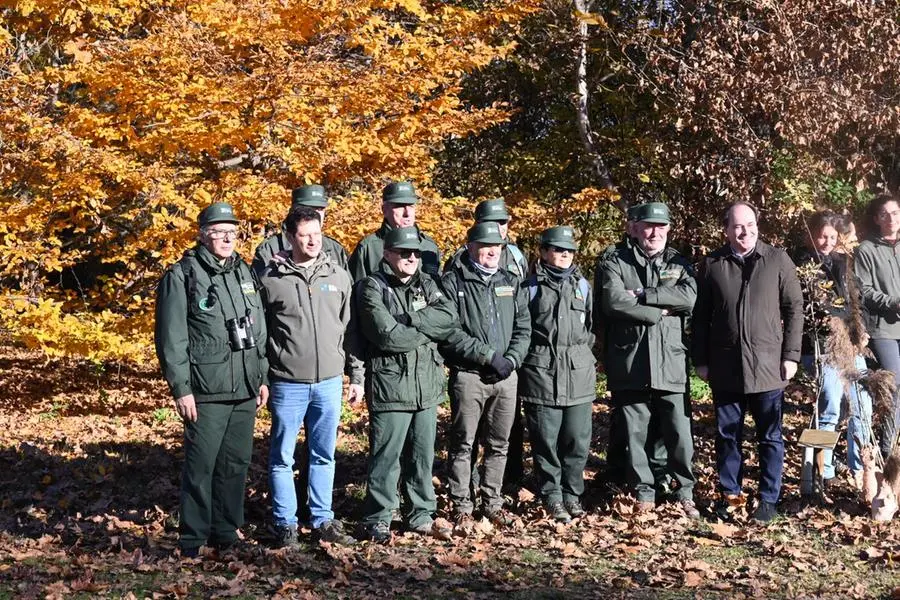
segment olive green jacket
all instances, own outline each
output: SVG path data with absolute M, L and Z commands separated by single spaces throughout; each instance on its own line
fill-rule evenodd
M 450 368 L 466 371 L 477 371 L 489 376 L 493 375 L 492 370 L 487 368 L 495 352 L 513 361 L 516 368 L 522 364 L 529 348 L 531 335 L 531 319 L 528 307 L 528 292 L 519 285 L 519 279 L 510 272 L 501 268 L 487 279 L 473 268 L 467 251 L 442 277 L 442 284 L 447 297 L 455 303 L 461 326 L 440 349 Z
M 286 232 L 283 229 L 280 233 L 270 236 L 257 246 L 252 264 L 253 271 L 259 276 L 270 263 L 275 254 L 284 253 L 290 256 L 292 246 Z M 327 254 L 333 263 L 344 270 L 348 270 L 348 256 L 346 251 L 337 240 L 323 234 L 322 239 L 322 251 Z
M 376 232 L 365 237 L 361 240 L 349 258 L 348 267 L 353 280 L 357 282 L 378 270 L 380 262 L 383 258 L 384 240 L 386 233 L 393 229 L 387 222 L 383 222 L 381 226 Z M 437 276 L 439 274 L 441 254 L 433 239 L 419 229 L 420 240 L 422 244 L 421 269 L 425 272 Z
M 587 297 L 582 292 L 579 283 L 583 278 L 577 269 L 567 278 L 559 280 L 550 275 L 540 261 L 535 267 L 535 272 L 521 284 L 528 293 L 532 327 L 531 341 L 528 353 L 519 371 L 518 392 L 523 402 L 562 407 L 594 401 L 596 394 L 596 363 L 592 350 L 594 338 L 592 331 L 592 308 L 589 286 Z
M 203 245 L 197 245 L 167 270 L 157 286 L 155 333 L 156 352 L 164 375 L 174 399 L 193 393 L 196 402 L 240 400 L 257 397 L 260 386 L 267 383 L 268 363 L 266 357 L 267 332 L 265 317 L 256 279 L 243 259 L 236 253 L 222 264 Z M 246 315 L 251 316 L 256 348 L 232 351 L 225 321 Z
M 856 250 L 854 258 L 854 271 L 858 279 L 866 311 L 867 331 L 872 339 L 900 339 L 900 243 L 893 243 L 878 238 L 863 241 Z
M 433 407 L 440 403 L 444 392 L 445 373 L 437 345 L 447 339 L 459 325 L 453 305 L 432 276 L 419 270 L 406 284 L 399 280 L 387 262 L 382 261 L 376 272 L 357 283 L 354 289 L 354 304 L 351 322 L 352 350 L 354 356 L 364 360 L 367 403 L 370 411 L 409 411 Z M 409 325 L 398 322 L 400 315 L 408 315 L 400 320 L 409 319 Z M 351 383 L 361 383 L 357 378 Z
M 284 261 L 271 263 L 263 272 L 260 278 L 266 310 L 269 337 L 268 352 L 271 379 L 305 383 L 314 383 L 342 375 L 346 369 L 362 368 L 361 364 L 348 361 L 345 349 L 345 331 L 350 320 L 352 284 L 348 272 L 333 263 L 330 257 L 323 251 L 312 265 L 306 268 L 298 266 L 289 258 Z
M 636 244 L 623 244 L 601 263 L 602 288 L 600 304 L 604 317 L 604 360 L 608 387 L 611 391 L 630 390 L 653 390 L 684 393 L 688 379 L 686 327 L 697 296 L 697 285 L 690 262 L 670 247 L 651 259 Z M 643 295 L 639 298 L 627 292 L 643 288 Z

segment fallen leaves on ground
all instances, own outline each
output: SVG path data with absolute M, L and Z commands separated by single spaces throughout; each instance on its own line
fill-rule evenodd
M 249 545 L 234 555 L 205 548 L 200 559 L 182 560 L 175 553 L 182 428 L 171 410 L 166 388 L 153 369 L 105 372 L 100 378 L 86 365 L 60 362 L 48 367 L 28 353 L 6 350 L 0 357 L 0 437 L 0 593 L 19 598 L 62 598 L 74 595 L 145 598 L 232 597 L 316 598 L 324 596 L 389 598 L 398 595 L 425 597 L 452 595 L 475 597 L 505 594 L 625 597 L 658 595 L 669 589 L 711 597 L 821 596 L 865 598 L 875 596 L 897 597 L 897 565 L 900 560 L 900 524 L 869 522 L 846 481 L 838 487 L 832 506 L 805 505 L 798 496 L 800 451 L 792 440 L 808 420 L 807 406 L 789 402 L 785 408 L 787 448 L 783 513 L 769 528 L 752 523 L 753 494 L 732 512 L 733 523 L 710 519 L 715 489 L 712 406 L 695 402 L 697 505 L 709 520 L 691 521 L 673 504 L 663 504 L 648 513 L 635 514 L 633 499 L 602 483 L 589 481 L 585 500 L 589 513 L 570 524 L 557 524 L 543 510 L 533 488 L 522 488 L 510 498 L 520 522 L 504 529 L 479 518 L 469 536 L 443 541 L 397 530 L 389 547 L 365 543 L 350 547 L 315 543 L 307 536 L 301 549 L 272 549 L 267 533 L 268 499 L 266 460 L 269 421 L 264 411 L 259 418 L 247 491 L 245 536 Z M 334 509 L 351 530 L 360 514 L 366 470 L 365 410 L 347 413 L 341 427 Z M 588 473 L 602 472 L 608 417 L 607 405 L 595 405 L 594 442 Z M 440 509 L 447 507 L 444 471 L 448 409 L 439 410 L 439 447 L 435 473 Z M 752 489 L 759 471 L 749 442 L 746 484 Z M 103 402 L 116 397 L 114 411 Z

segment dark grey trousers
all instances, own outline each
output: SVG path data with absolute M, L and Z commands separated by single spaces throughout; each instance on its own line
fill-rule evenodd
M 451 422 L 449 450 L 450 473 L 449 478 L 450 497 L 455 512 L 471 513 L 474 508 L 474 492 L 472 478 L 473 459 L 472 454 L 477 434 L 481 430 L 484 452 L 483 473 L 478 480 L 483 505 L 486 510 L 495 510 L 501 508 L 503 501 L 501 490 L 506 463 L 510 432 L 515 417 L 517 386 L 517 373 L 513 374 L 504 381 L 492 384 L 484 383 L 477 373 L 452 371 L 449 380 L 449 392 L 451 403 Z

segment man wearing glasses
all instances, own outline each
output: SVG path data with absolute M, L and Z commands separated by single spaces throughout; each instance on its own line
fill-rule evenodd
M 566 523 L 585 514 L 580 500 L 584 490 L 583 471 L 587 461 L 592 431 L 592 403 L 596 396 L 596 363 L 593 352 L 591 287 L 573 262 L 577 246 L 573 229 L 567 225 L 546 229 L 540 236 L 540 258 L 533 273 L 522 284 L 528 293 L 532 330 L 530 348 L 518 372 L 518 391 L 523 403 L 542 500 L 549 515 L 558 522 Z
M 376 271 L 358 283 L 354 291 L 355 304 L 351 325 L 354 356 L 365 358 L 365 395 L 370 416 L 368 481 L 361 525 L 363 537 L 383 544 L 391 540 L 390 526 L 392 509 L 397 503 L 398 482 L 406 499 L 402 517 L 409 531 L 449 540 L 453 530 L 433 519 L 436 501 L 432 478 L 438 404 L 443 397 L 445 376 L 437 344 L 446 340 L 459 327 L 455 311 L 435 279 L 420 269 L 423 243 L 416 227 L 403 227 L 386 231 L 383 258 Z M 350 383 L 361 383 L 357 378 Z
M 255 415 L 268 399 L 266 347 L 267 335 L 265 319 L 256 281 L 249 267 L 235 251 L 239 223 L 228 203 L 214 203 L 199 214 L 199 242 L 165 273 L 157 288 L 155 335 L 156 352 L 179 415 L 184 421 L 185 464 L 183 469 L 180 503 L 180 548 L 183 557 L 197 557 L 201 546 L 209 544 L 222 551 L 230 547 L 240 539 L 237 531 L 243 524 L 245 481 L 251 457 Z
M 670 225 L 668 206 L 659 201 L 634 206 L 630 213 L 634 217 L 630 229 L 632 242 L 618 247 L 601 264 L 601 298 L 599 304 L 603 312 L 606 342 L 604 349 L 608 388 L 612 392 L 614 405 L 620 408 L 627 439 L 627 459 L 626 479 L 637 501 L 638 511 L 645 512 L 655 509 L 655 479 L 651 463 L 659 432 L 667 449 L 668 469 L 678 484 L 674 493 L 685 514 L 693 519 L 700 516 L 693 502 L 694 475 L 692 470 L 693 446 L 691 433 L 686 336 L 686 325 L 697 297 L 697 286 L 690 263 L 666 243 Z
M 358 281 L 377 271 L 383 256 L 384 242 L 387 234 L 397 228 L 415 228 L 421 242 L 421 270 L 437 276 L 440 266 L 440 252 L 435 242 L 427 235 L 419 230 L 415 223 L 417 199 L 412 183 L 404 181 L 389 183 L 382 191 L 382 200 L 383 223 L 379 229 L 361 240 L 349 258 L 349 271 L 354 281 Z

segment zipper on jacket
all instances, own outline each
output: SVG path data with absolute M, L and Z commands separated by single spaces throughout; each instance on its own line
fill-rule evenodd
M 222 278 L 223 284 L 227 292 L 235 317 L 238 317 L 238 313 L 231 290 L 228 285 L 228 278 L 223 274 L 217 274 Z M 233 354 L 236 352 L 232 352 L 232 357 L 230 357 L 229 364 L 231 372 L 231 380 L 232 394 L 237 392 L 237 385 L 235 380 L 234 365 L 234 361 Z M 247 366 L 245 360 L 244 351 L 239 351 L 241 355 L 241 359 L 243 363 L 245 375 L 245 379 L 247 376 Z
M 306 283 L 307 290 L 309 301 L 310 311 L 314 337 L 314 349 L 316 357 L 315 360 L 315 380 L 318 384 L 320 380 L 319 345 L 318 342 L 317 327 L 316 325 L 317 319 L 313 305 L 313 301 L 312 288 L 308 281 Z M 299 283 L 298 285 L 298 297 L 299 295 Z M 302 306 L 302 298 L 298 298 L 301 300 L 301 308 Z

